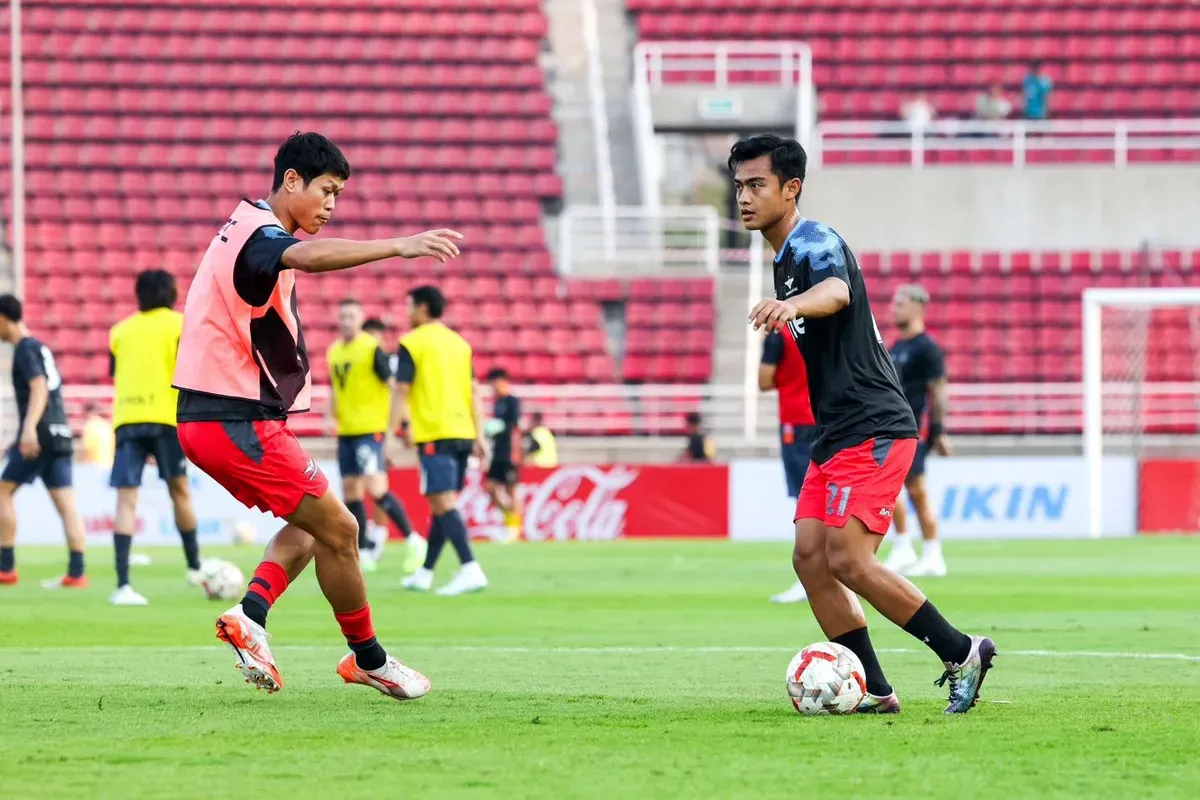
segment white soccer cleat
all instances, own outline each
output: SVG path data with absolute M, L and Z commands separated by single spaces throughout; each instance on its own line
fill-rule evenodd
M 893 546 L 884 564 L 886 568 L 894 572 L 905 574 L 905 570 L 907 570 L 917 563 L 918 557 L 911 543 L 897 544 Z
M 238 604 L 220 616 L 216 622 L 216 637 L 230 647 L 237 658 L 236 667 L 241 670 L 247 682 L 270 693 L 278 692 L 285 685 L 276 666 L 268 644 L 269 635 L 264 628 L 249 618 Z
M 377 571 L 378 567 L 375 559 L 369 550 L 360 550 L 359 557 L 360 568 L 363 573 L 373 573 Z
M 401 583 L 402 588 L 411 591 L 426 592 L 431 590 L 434 576 L 432 571 L 422 567 L 403 579 Z
M 783 592 L 774 595 L 769 599 L 773 603 L 785 604 L 807 602 L 807 596 L 803 584 L 797 580 L 793 585 Z
M 377 564 L 382 559 L 386 543 L 389 536 L 389 529 L 380 525 L 371 524 L 369 531 L 369 537 L 372 543 L 370 550 L 370 555 Z
M 422 568 L 428 549 L 428 543 L 426 539 L 418 534 L 412 533 L 406 539 L 405 554 L 403 572 L 407 574 L 412 574 Z
M 143 606 L 148 605 L 148 600 L 133 589 L 131 585 L 127 584 L 120 587 L 110 595 L 110 603 L 117 606 Z
M 468 593 L 481 591 L 487 587 L 488 581 L 477 561 L 473 561 L 462 566 L 458 572 L 448 584 L 438 589 L 435 594 L 439 596 L 455 596 Z
M 902 573 L 909 577 L 944 577 L 947 573 L 947 568 L 944 559 L 940 553 L 926 553 L 909 568 Z
M 400 700 L 417 699 L 427 694 L 431 687 L 429 679 L 417 671 L 407 667 L 390 655 L 383 667 L 375 670 L 365 670 L 358 667 L 354 653 L 348 653 L 338 664 L 337 671 L 346 683 L 354 683 L 369 686 L 392 698 Z
M 204 578 L 202 570 L 197 569 L 188 569 L 186 575 L 186 580 L 189 586 L 202 586 Z

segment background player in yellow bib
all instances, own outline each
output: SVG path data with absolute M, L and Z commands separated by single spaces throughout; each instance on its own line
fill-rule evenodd
M 183 317 L 173 309 L 178 297 L 175 279 L 165 270 L 149 270 L 138 274 L 134 289 L 140 311 L 115 324 L 110 332 L 110 373 L 114 381 L 113 422 L 116 444 L 109 485 L 117 490 L 117 509 L 113 527 L 117 588 L 109 599 L 115 605 L 145 605 L 148 601 L 131 587 L 129 579 L 129 555 L 136 523 L 138 493 L 147 459 L 153 456 L 161 479 L 167 484 L 187 564 L 187 581 L 195 586 L 201 582 L 196 517 L 192 506 L 186 470 L 187 463 L 176 433 L 177 390 L 172 387 Z
M 407 590 L 426 591 L 431 588 L 434 568 L 446 541 L 450 541 L 463 565 L 451 582 L 437 591 L 438 595 L 455 595 L 484 589 L 488 580 L 473 556 L 465 523 L 457 508 L 458 496 L 463 488 L 468 461 L 473 452 L 481 460 L 485 451 L 482 435 L 482 412 L 472 366 L 472 348 L 459 334 L 440 322 L 447 303 L 438 288 L 431 286 L 420 286 L 409 292 L 409 315 L 412 328 L 401 340 L 397 355 L 395 403 L 398 421 L 410 421 L 404 429 L 406 442 L 415 444 L 419 458 L 422 493 L 429 501 L 432 518 L 425 564 L 402 583 Z
M 378 513 L 383 512 L 405 534 L 409 549 L 405 565 L 405 572 L 413 572 L 425 558 L 425 539 L 414 533 L 403 505 L 389 490 L 383 447 L 387 432 L 396 428 L 398 421 L 392 418 L 392 394 L 395 383 L 389 356 L 382 347 L 383 324 L 378 320 L 364 321 L 363 309 L 356 299 L 344 299 L 339 306 L 337 323 L 340 337 L 328 347 L 327 360 L 332 390 L 330 411 L 338 439 L 337 457 L 342 480 L 344 502 L 359 523 L 360 565 L 364 571 L 374 571 L 383 551 L 386 527 L 373 543 L 368 533 L 364 494 L 369 491 Z

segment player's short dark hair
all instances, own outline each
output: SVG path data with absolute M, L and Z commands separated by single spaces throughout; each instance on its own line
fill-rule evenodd
M 21 322 L 23 315 L 23 307 L 21 302 L 15 295 L 9 294 L 4 294 L 0 296 L 0 315 L 14 322 Z
M 698 412 L 689 412 L 685 418 L 686 424 L 697 426 L 701 424 L 702 420 L 701 414 Z
M 509 373 L 502 367 L 494 367 L 487 372 L 486 380 L 489 381 L 500 379 L 509 379 Z
M 368 332 L 375 332 L 382 333 L 386 331 L 386 326 L 384 322 L 377 317 L 370 317 L 363 322 L 362 329 Z
M 357 306 L 361 304 L 357 298 L 349 297 L 344 297 L 339 303 L 339 307 L 353 305 Z
M 301 133 L 297 131 L 292 135 L 279 147 L 274 160 L 274 174 L 272 191 L 276 191 L 282 186 L 285 172 L 290 169 L 295 170 L 307 186 L 314 179 L 324 174 L 331 174 L 343 180 L 349 179 L 351 173 L 350 166 L 342 151 L 327 138 L 315 132 Z
M 531 424 L 536 427 L 542 425 L 544 421 L 544 417 L 543 412 L 539 411 L 534 411 L 531 415 Z
M 768 133 L 752 135 L 738 140 L 731 148 L 727 166 L 731 173 L 735 173 L 738 165 L 765 155 L 770 155 L 772 172 L 778 177 L 781 185 L 792 179 L 798 179 L 803 182 L 806 177 L 807 153 L 796 139 Z
M 446 301 L 442 293 L 436 286 L 424 285 L 412 289 L 407 293 L 415 306 L 425 306 L 431 318 L 438 319 L 443 315 L 446 305 Z
M 135 293 L 140 311 L 145 312 L 160 308 L 173 308 L 178 299 L 178 291 L 175 277 L 165 270 L 159 269 L 151 269 L 139 273 L 135 280 Z

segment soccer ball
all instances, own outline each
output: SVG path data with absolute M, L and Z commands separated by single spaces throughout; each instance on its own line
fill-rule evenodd
M 232 601 L 243 593 L 245 586 L 245 579 L 243 574 L 237 566 L 229 562 L 217 559 L 206 559 L 201 564 L 202 585 L 208 598 L 213 600 Z
M 256 540 L 256 530 L 252 524 L 244 520 L 233 523 L 231 535 L 232 541 L 234 545 L 243 546 L 251 544 Z
M 798 653 L 788 665 L 786 677 L 787 690 L 793 705 L 801 714 L 808 716 L 853 714 L 866 695 L 866 688 L 864 668 L 856 655 L 846 647 L 830 642 L 820 642 L 808 646 Z

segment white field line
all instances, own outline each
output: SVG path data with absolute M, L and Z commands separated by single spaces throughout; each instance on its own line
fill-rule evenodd
M 399 648 L 401 652 L 428 651 L 504 654 L 623 655 L 765 653 L 795 653 L 794 648 L 769 646 L 626 646 L 592 647 L 480 646 L 413 644 Z M 1007 650 L 1000 648 L 997 655 L 1009 656 L 1073 659 L 1152 660 L 1200 662 L 1200 655 L 1176 653 L 1054 650 Z M 221 645 L 167 646 L 66 646 L 28 648 L 0 646 L 0 661 L 6 653 L 22 654 L 53 653 L 118 653 L 127 651 L 183 654 L 224 651 Z M 345 646 L 325 645 L 277 645 L 272 650 L 286 652 L 345 652 Z M 929 654 L 928 650 L 912 648 L 877 648 L 878 652 L 886 654 Z

